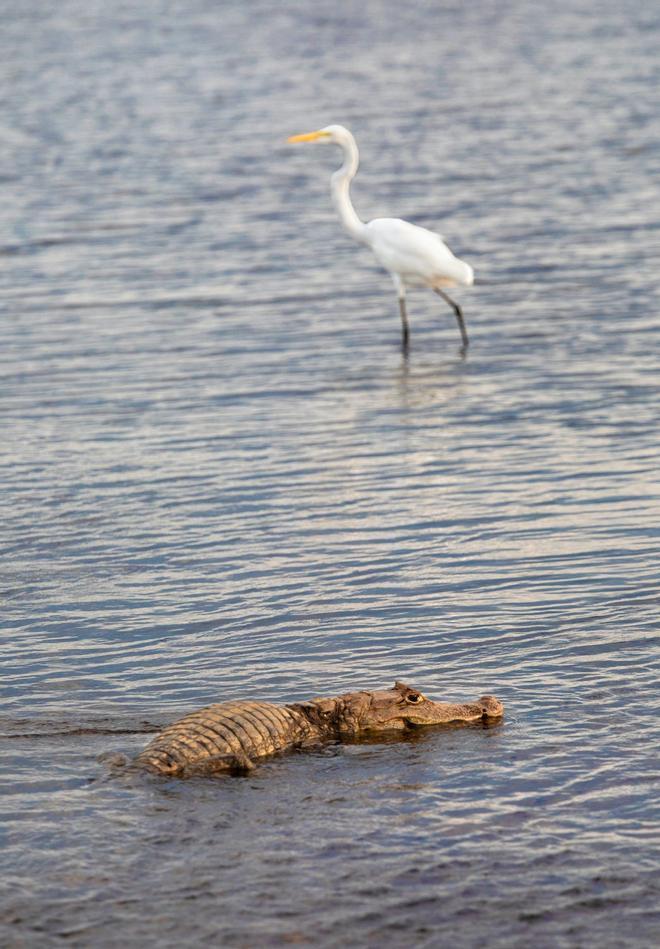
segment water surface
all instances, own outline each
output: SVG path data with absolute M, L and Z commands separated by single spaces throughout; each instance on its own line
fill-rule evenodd
M 0 245 L 2 466 L 2 875 L 0 938 L 7 945 L 195 945 L 648 946 L 660 936 L 658 617 L 660 390 L 657 56 L 660 20 L 653 9 L 611 2 L 506 5 L 285 4 L 39 2 L 31 0 L 4 10 L 0 63 L 5 93 L 0 132 L 3 237 Z M 97 755 L 142 748 L 154 728 L 204 703 L 242 696 L 284 701 L 390 683 L 410 681 L 433 697 L 460 700 L 495 692 L 508 708 L 501 727 L 439 730 L 402 742 L 352 745 L 275 759 L 246 779 L 173 782 L 112 776 Z M 339 156 L 331 147 L 286 146 L 285 137 L 335 121 L 353 128 L 364 160 L 353 190 L 362 217 L 397 214 L 441 231 L 478 274 L 474 289 L 459 293 L 472 343 L 464 360 L 452 311 L 429 292 L 410 293 L 411 350 L 401 355 L 397 306 L 389 279 L 339 231 L 327 187 Z

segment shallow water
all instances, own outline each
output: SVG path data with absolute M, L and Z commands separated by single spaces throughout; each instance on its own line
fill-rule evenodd
M 660 387 L 657 59 L 660 19 L 653 10 L 615 2 L 494 5 L 307 4 L 121 3 L 28 2 L 4 12 L 0 64 L 5 92 L 0 131 L 4 235 L 0 252 L 2 415 L 2 795 L 0 941 L 6 945 L 214 945 L 647 946 L 660 938 L 658 615 Z M 109 750 L 139 750 L 155 727 L 207 702 L 244 696 L 283 701 L 389 683 L 407 679 L 434 697 L 461 700 L 492 691 L 507 704 L 500 727 L 438 730 L 408 741 L 350 745 L 271 760 L 246 779 L 167 781 L 113 775 L 96 757 Z M 285 136 L 341 121 L 355 130 L 364 159 L 353 196 L 363 217 L 398 214 L 441 231 L 478 274 L 475 288 L 459 293 L 472 343 L 463 360 L 452 312 L 431 293 L 410 294 L 411 350 L 402 357 L 396 301 L 388 278 L 340 232 L 327 195 L 334 149 L 284 145 Z

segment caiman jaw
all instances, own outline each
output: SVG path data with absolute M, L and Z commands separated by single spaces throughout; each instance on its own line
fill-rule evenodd
M 465 703 L 451 703 L 431 700 L 415 689 L 401 682 L 396 682 L 392 690 L 380 692 L 360 693 L 368 703 L 360 715 L 360 730 L 373 732 L 390 730 L 417 729 L 452 723 L 476 723 L 501 717 L 504 710 L 502 703 L 493 696 L 481 696 L 477 701 Z
M 501 717 L 504 712 L 504 706 L 495 696 L 482 696 L 476 703 L 456 704 L 427 701 L 429 706 L 426 710 L 427 714 L 423 716 L 417 716 L 410 714 L 404 715 L 404 721 L 407 727 L 414 729 L 455 722 L 473 722 L 494 720 Z
M 406 718 L 404 721 L 405 726 L 411 730 L 420 729 L 431 726 L 438 723 L 431 722 L 427 721 L 416 721 L 412 719 Z

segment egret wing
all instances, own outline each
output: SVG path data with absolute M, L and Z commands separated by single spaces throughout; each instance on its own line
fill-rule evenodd
M 383 218 L 371 221 L 366 227 L 372 249 L 379 263 L 390 272 L 400 275 L 405 282 L 411 284 L 424 284 L 432 286 L 440 281 L 445 285 L 465 282 L 464 265 L 451 252 L 440 235 L 400 219 Z

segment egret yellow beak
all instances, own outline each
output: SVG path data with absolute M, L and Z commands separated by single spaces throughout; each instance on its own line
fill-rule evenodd
M 315 141 L 321 138 L 330 137 L 330 133 L 323 130 L 319 130 L 308 133 L 290 136 L 287 140 L 288 143 L 295 143 Z

